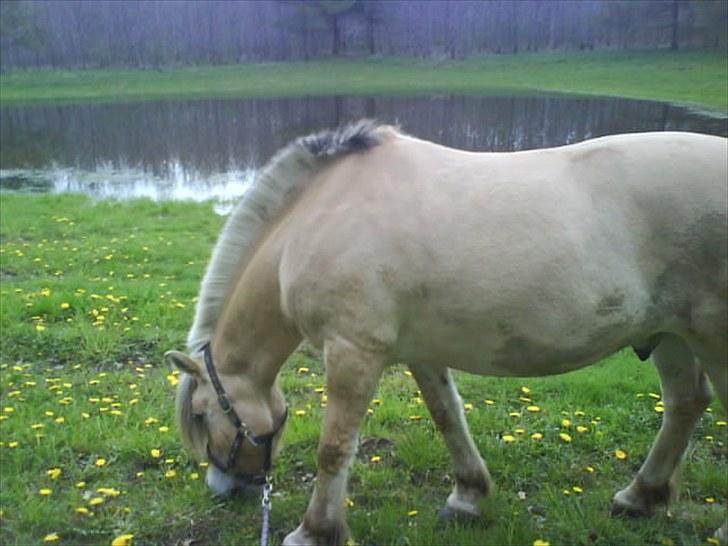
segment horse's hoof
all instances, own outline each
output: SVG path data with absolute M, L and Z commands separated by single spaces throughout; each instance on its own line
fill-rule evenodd
M 438 511 L 438 521 L 439 525 L 444 526 L 455 523 L 456 524 L 469 526 L 478 523 L 481 519 L 479 515 L 474 514 L 453 508 L 449 505 L 446 505 Z

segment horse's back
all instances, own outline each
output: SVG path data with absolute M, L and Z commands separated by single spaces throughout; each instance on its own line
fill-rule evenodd
M 321 171 L 319 180 L 290 213 L 285 230 L 286 244 L 280 271 L 285 312 L 314 340 L 331 331 L 342 331 L 376 347 L 391 348 L 397 357 L 447 359 L 465 362 L 475 354 L 489 353 L 503 370 L 487 369 L 487 373 L 536 373 L 540 370 L 513 370 L 514 362 L 544 359 L 542 372 L 563 371 L 573 363 L 589 360 L 641 339 L 655 329 L 677 326 L 677 315 L 708 294 L 720 294 L 719 280 L 725 277 L 726 219 L 726 139 L 685 133 L 654 133 L 613 136 L 559 148 L 511 153 L 468 153 L 402 135 L 365 153 L 348 156 Z

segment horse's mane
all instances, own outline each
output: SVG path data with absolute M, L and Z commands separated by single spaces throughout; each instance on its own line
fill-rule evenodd
M 362 120 L 331 131 L 325 131 L 299 138 L 280 150 L 258 173 L 253 183 L 231 214 L 218 238 L 200 288 L 194 321 L 187 339 L 187 345 L 191 351 L 196 352 L 212 338 L 218 319 L 223 311 L 232 283 L 248 258 L 249 251 L 255 244 L 266 224 L 276 218 L 281 209 L 303 190 L 319 169 L 331 160 L 350 153 L 366 151 L 380 143 L 386 133 L 391 133 L 392 129 L 371 120 Z

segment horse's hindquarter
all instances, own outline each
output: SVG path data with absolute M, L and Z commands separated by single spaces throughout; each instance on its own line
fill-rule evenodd
M 675 322 L 676 309 L 687 299 L 703 297 L 704 289 L 677 295 L 660 293 L 680 289 L 681 277 L 725 274 L 710 245 L 697 230 L 703 221 L 725 226 L 725 166 L 719 158 L 726 153 L 725 140 L 686 134 L 621 135 L 556 149 L 504 154 L 470 154 L 402 136 L 364 154 L 346 157 L 321 173 L 320 179 L 290 213 L 280 233 L 285 240 L 280 276 L 285 311 L 316 344 L 334 335 L 389 352 L 392 360 L 444 364 L 483 374 L 540 375 L 576 368 Z M 699 271 L 684 264 L 685 245 L 693 245 L 711 271 Z M 668 270 L 678 262 L 684 265 L 676 275 Z

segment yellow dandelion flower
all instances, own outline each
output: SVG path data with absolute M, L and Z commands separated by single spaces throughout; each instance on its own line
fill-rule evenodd
M 540 540 L 542 539 L 537 539 L 533 542 L 532 546 L 550 546 L 550 544 L 548 541 Z
M 495 401 L 489 399 L 485 399 L 484 402 L 487 405 L 494 405 L 495 403 Z
M 664 407 L 659 405 L 657 405 L 654 407 L 654 411 L 658 413 L 663 413 L 664 411 Z
M 102 458 L 97 458 L 94 464 L 95 464 L 95 466 L 100 468 L 101 467 L 105 466 L 107 463 L 106 459 Z
M 296 410 L 295 413 L 296 416 L 301 417 L 305 416 L 306 415 L 306 411 L 304 410 Z
M 76 509 L 75 507 L 75 512 L 82 515 L 89 515 L 92 513 L 85 507 L 77 507 Z
M 419 415 L 410 415 L 409 418 L 410 421 L 418 421 L 422 419 L 423 418 Z
M 377 463 L 381 461 L 381 456 L 376 455 L 372 455 L 370 459 L 370 462 L 375 463 Z
M 588 428 L 582 425 L 578 425 L 575 430 L 579 433 L 584 433 L 588 431 Z
M 169 431 L 169 427 L 167 426 L 162 426 L 158 428 L 158 431 L 161 433 L 165 433 Z
M 511 417 L 520 417 L 520 414 L 521 413 L 513 411 L 515 412 L 509 412 L 508 416 L 509 415 Z
M 412 372 L 409 370 L 405 370 L 404 372 L 404 376 L 405 375 L 409 377 L 412 377 Z
M 525 433 L 525 429 L 523 428 L 515 428 L 514 431 L 515 434 L 523 434 Z
M 166 378 L 168 382 L 171 386 L 175 386 L 177 385 L 179 381 L 176 375 L 170 374 L 166 376 Z
M 660 540 L 660 544 L 663 546 L 674 546 L 674 541 L 671 539 L 667 537 L 665 537 Z
M 41 488 L 38 493 L 42 496 L 48 496 L 52 495 L 52 490 L 48 488 Z
M 76 488 L 78 488 L 80 489 L 85 487 L 86 486 L 86 482 L 84 481 L 80 481 L 75 484 Z
M 563 432 L 559 434 L 559 438 L 563 441 L 567 443 L 571 442 L 572 440 L 571 436 L 568 434 Z
M 561 421 L 561 425 L 563 428 L 567 428 L 570 427 L 571 423 L 572 422 L 568 419 L 564 419 Z
M 473 404 L 471 403 L 465 403 L 464 405 L 464 409 L 467 411 L 471 411 L 473 408 Z
M 58 478 L 61 475 L 62 471 L 60 468 L 52 468 L 48 470 L 47 471 L 47 476 L 54 480 Z
M 710 504 L 712 504 L 716 502 L 716 500 L 714 497 L 710 496 L 709 497 L 705 497 L 705 503 Z
M 310 371 L 309 368 L 305 367 L 299 367 L 296 371 L 300 374 L 305 374 L 309 372 Z
M 89 505 L 93 506 L 97 506 L 104 503 L 104 499 L 101 497 L 94 497 L 89 500 Z
M 64 302 L 60 304 L 60 308 L 62 309 L 66 309 L 70 308 L 70 304 L 66 302 Z
M 166 479 L 167 478 L 172 478 L 176 477 L 176 471 L 173 469 L 169 469 L 171 470 L 166 471 L 164 475 Z
M 541 408 L 539 406 L 535 405 L 530 405 L 525 409 L 529 412 L 533 413 L 540 412 L 541 410 Z
M 584 412 L 580 410 L 576 410 L 575 412 L 574 410 L 574 416 L 579 417 L 581 417 L 585 415 L 585 413 Z
M 344 505 L 345 507 L 349 508 L 354 506 L 354 504 L 353 500 L 347 497 L 345 500 Z
M 411 510 L 407 512 L 408 517 L 413 517 L 417 516 L 418 512 L 418 510 Z
M 43 539 L 43 543 L 51 543 L 56 542 L 61 539 L 57 533 L 49 533 L 51 534 L 47 534 Z
M 723 420 L 718 420 L 720 421 L 716 421 L 715 425 L 719 427 L 724 427 L 728 425 L 728 422 Z
M 150 450 L 151 457 L 156 459 L 161 457 L 161 451 L 158 449 L 154 448 Z
M 591 466 L 586 466 L 585 468 L 584 466 L 584 471 L 588 472 L 589 473 L 594 473 L 595 469 Z
M 42 324 L 38 323 L 40 324 L 36 324 L 35 328 L 37 332 L 42 332 L 46 330 L 46 327 Z
M 720 545 L 720 541 L 717 538 L 713 537 L 709 537 L 705 539 L 707 543 L 713 545 L 718 546 Z
M 531 392 L 530 388 L 526 387 L 527 386 L 522 386 L 520 389 L 523 394 L 527 395 L 531 393 Z
M 620 449 L 616 449 L 614 452 L 614 457 L 618 459 L 619 460 L 623 460 L 627 458 L 627 453 Z
M 580 494 L 584 491 L 583 490 L 580 486 L 572 486 L 572 489 L 575 493 Z
M 534 432 L 536 433 L 531 434 L 530 438 L 533 440 L 540 440 L 543 438 L 543 434 L 539 432 Z
M 652 392 L 648 393 L 648 396 L 653 399 L 658 400 L 662 397 L 660 395 L 656 393 L 650 393 Z
M 131 546 L 134 534 L 123 534 L 114 538 L 110 546 Z
M 507 435 L 503 435 L 502 438 L 503 442 L 507 443 L 511 443 L 515 442 L 515 438 L 513 435 L 505 434 Z
M 193 480 L 198 480 L 199 478 L 199 473 L 195 472 L 192 472 L 189 476 L 190 479 Z

